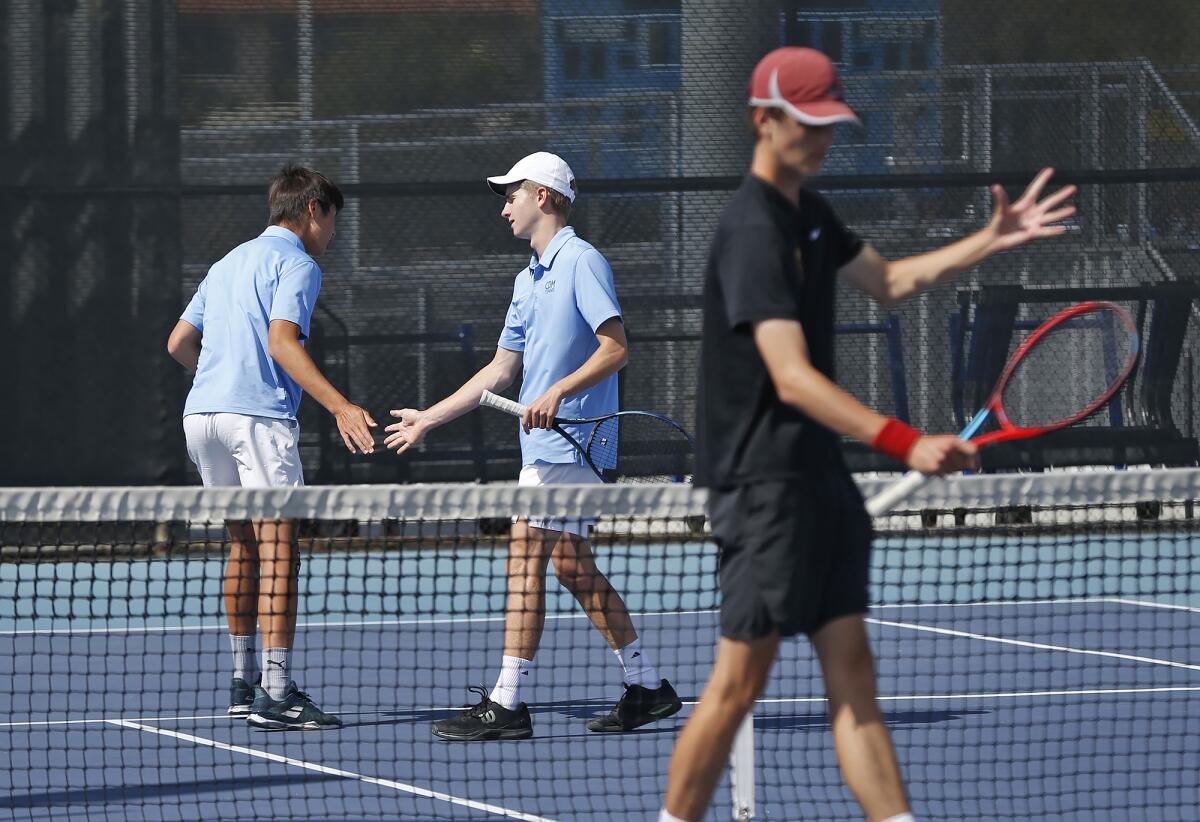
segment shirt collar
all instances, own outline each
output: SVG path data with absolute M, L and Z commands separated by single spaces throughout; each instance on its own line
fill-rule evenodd
M 303 243 L 299 236 L 289 229 L 276 225 L 269 225 L 260 236 L 268 236 L 280 238 L 290 242 L 301 251 L 305 251 Z
M 743 185 L 749 185 L 758 189 L 762 192 L 769 205 L 776 209 L 784 212 L 794 218 L 798 218 L 802 215 L 798 204 L 792 203 L 778 188 L 753 174 L 747 174 Z
M 540 264 L 543 269 L 551 267 L 557 254 L 568 241 L 576 236 L 574 229 L 570 226 L 564 226 L 551 240 L 540 259 L 536 253 L 531 255 L 529 267 L 530 272 L 536 276 L 535 271 Z

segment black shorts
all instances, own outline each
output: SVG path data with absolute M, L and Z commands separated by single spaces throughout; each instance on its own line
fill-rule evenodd
M 709 515 L 715 540 L 720 547 L 721 635 L 734 640 L 757 639 L 777 630 L 783 636 L 812 633 L 835 618 L 867 611 L 872 526 L 857 487 L 845 471 L 831 471 L 827 476 L 752 483 L 725 491 L 712 490 L 709 500 Z

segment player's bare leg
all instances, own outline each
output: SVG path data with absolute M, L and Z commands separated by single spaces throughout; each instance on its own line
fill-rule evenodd
M 704 816 L 711 802 L 713 791 L 727 763 L 736 732 L 765 685 L 779 646 L 779 634 L 773 633 L 765 637 L 744 641 L 721 638 L 711 675 L 700 700 L 676 742 L 670 765 L 665 807 L 669 813 L 683 820 L 699 820 Z
M 831 621 L 811 636 L 812 643 L 822 666 L 828 699 L 828 708 L 837 755 L 844 778 L 870 820 L 876 822 L 910 811 L 899 767 L 889 734 L 876 700 L 876 677 L 873 660 L 862 617 L 853 615 Z
M 258 543 L 251 522 L 230 521 L 226 523 L 230 539 L 230 550 L 226 564 L 223 585 L 224 602 L 230 635 L 238 636 L 255 636 L 257 629 L 259 570 Z
M 560 532 L 553 548 L 552 557 L 557 580 L 573 595 L 592 623 L 603 636 L 613 650 L 623 649 L 638 638 L 624 600 L 597 567 L 588 541 L 573 533 Z M 553 536 L 556 532 L 543 532 Z
M 504 655 L 529 660 L 534 658 L 544 630 L 545 612 L 545 574 L 557 532 L 530 527 L 527 520 L 518 519 L 511 529 L 506 573 L 508 592 L 506 607 Z

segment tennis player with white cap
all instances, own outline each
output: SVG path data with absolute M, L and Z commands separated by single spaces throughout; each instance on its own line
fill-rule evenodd
M 550 429 L 556 416 L 575 419 L 601 416 L 618 410 L 617 374 L 627 360 L 627 343 L 611 269 L 604 256 L 566 224 L 577 193 L 575 177 L 565 160 L 552 153 L 538 152 L 522 158 L 507 174 L 487 178 L 492 190 L 506 199 L 501 212 L 515 237 L 528 241 L 533 252 L 528 266 L 517 274 L 511 302 L 494 359 L 451 395 L 425 410 L 406 409 L 390 412 L 401 421 L 388 427 L 387 447 L 401 454 L 431 430 L 478 407 L 483 390 L 500 392 L 522 374 L 520 402 L 529 406 L 519 428 L 523 464 L 518 484 L 530 486 L 600 482 L 567 441 Z M 589 519 L 515 519 L 509 544 L 505 638 L 500 674 L 491 692 L 478 687 L 479 703 L 459 715 L 433 723 L 433 733 L 446 741 L 529 738 L 534 731 L 521 690 L 528 686 L 545 621 L 545 573 L 551 559 L 559 582 L 569 590 L 611 647 L 623 671 L 624 692 L 611 712 L 586 723 L 592 732 L 624 732 L 675 714 L 683 706 L 669 682 L 662 678 L 643 647 L 622 598 L 596 566 L 589 542 Z

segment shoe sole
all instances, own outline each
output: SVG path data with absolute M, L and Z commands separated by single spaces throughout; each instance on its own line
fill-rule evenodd
M 447 734 L 435 728 L 432 732 L 434 736 L 447 741 L 460 741 L 464 742 L 471 741 L 514 740 L 531 738 L 533 733 L 531 728 L 521 729 L 496 729 L 488 730 L 472 735 L 457 735 Z
M 621 724 L 593 727 L 592 723 L 587 724 L 588 730 L 595 733 L 619 733 L 631 731 L 648 724 L 668 718 L 679 712 L 682 708 L 682 701 L 677 700 L 673 703 L 652 709 L 637 724 Z
M 247 715 L 251 712 L 250 705 L 246 704 L 240 705 L 231 705 L 228 709 L 227 714 L 233 716 L 241 715 L 243 716 Z
M 337 729 L 342 728 L 341 724 L 320 724 L 313 721 L 302 723 L 289 723 L 267 719 L 250 715 L 247 719 L 247 724 L 261 730 L 272 731 L 302 730 L 307 731 L 315 731 Z

